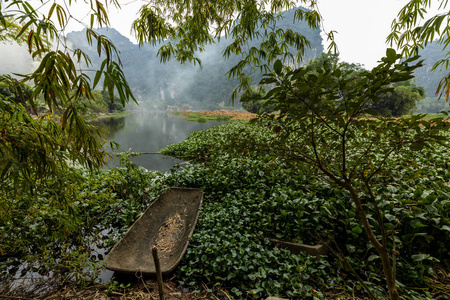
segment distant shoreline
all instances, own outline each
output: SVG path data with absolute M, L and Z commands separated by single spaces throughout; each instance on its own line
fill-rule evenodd
M 221 110 L 207 111 L 209 110 L 197 111 L 192 111 L 178 110 L 171 113 L 182 116 L 186 118 L 193 115 L 199 115 L 207 117 L 215 117 L 213 116 L 222 117 L 229 117 L 230 120 L 249 120 L 253 119 L 257 117 L 257 114 L 252 113 L 245 111 L 237 111 Z
M 107 118 L 119 118 L 128 116 L 133 114 L 136 112 L 125 111 L 124 112 L 110 113 L 103 113 L 97 114 L 96 113 L 95 118 L 91 119 L 92 118 L 88 118 L 89 121 L 95 121 Z

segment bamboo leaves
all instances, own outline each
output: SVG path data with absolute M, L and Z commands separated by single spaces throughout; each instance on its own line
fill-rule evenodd
M 90 67 L 91 59 L 79 49 L 72 50 L 65 45 L 61 35 L 64 31 L 66 26 L 73 18 L 68 10 L 72 1 L 64 6 L 54 2 L 46 15 L 40 14 L 39 10 L 34 9 L 30 3 L 21 1 L 11 1 L 6 10 L 7 14 L 1 14 L 2 23 L 5 31 L 17 21 L 22 27 L 15 37 L 17 39 L 27 36 L 28 49 L 34 58 L 41 58 L 41 63 L 34 73 L 27 75 L 23 75 L 23 81 L 34 81 L 36 88 L 33 98 L 43 95 L 44 100 L 51 110 L 67 105 L 69 101 L 77 101 L 78 97 L 82 94 L 92 99 L 91 90 L 87 77 L 80 68 L 82 63 Z M 97 85 L 102 76 L 108 75 L 104 88 L 108 89 L 110 96 L 117 92 L 123 105 L 130 99 L 135 100 L 127 84 L 121 69 L 121 63 L 118 50 L 110 40 L 104 36 L 98 34 L 91 28 L 87 28 L 86 37 L 89 44 L 95 45 L 99 56 L 106 55 L 106 66 L 95 75 L 93 87 Z M 97 1 L 91 1 L 91 7 L 93 19 L 98 21 L 99 25 L 108 25 L 107 7 L 108 3 L 120 8 L 118 1 Z M 63 43 L 63 48 L 51 49 L 50 42 Z M 54 16 L 60 28 L 57 28 L 53 20 Z M 74 94 L 69 93 L 74 89 L 78 91 Z M 13 20 L 7 23 L 7 17 Z
M 84 99 L 94 101 L 93 89 L 103 80 L 103 89 L 107 90 L 111 100 L 118 96 L 123 106 L 131 99 L 135 100 L 124 76 L 118 50 L 108 38 L 98 34 L 91 28 L 87 28 L 86 33 L 87 42 L 95 47 L 99 56 L 106 56 L 102 65 L 95 75 L 93 84 L 83 68 L 92 66 L 90 57 L 79 49 L 72 49 L 65 44 L 64 33 L 68 23 L 75 20 L 70 11 L 71 5 L 76 2 L 53 3 L 45 14 L 34 8 L 30 2 L 20 1 L 10 1 L 0 13 L 0 30 L 9 34 L 6 38 L 18 41 L 26 40 L 29 53 L 35 59 L 39 60 L 39 65 L 32 73 L 23 75 L 19 85 L 30 81 L 34 86 L 30 92 L 20 88 L 16 91 L 21 100 L 7 96 L 2 98 L 0 102 L 2 136 L 0 147 L 1 154 L 0 173 L 3 178 L 8 178 L 7 184 L 12 181 L 17 190 L 33 190 L 38 180 L 51 177 L 58 172 L 65 169 L 69 162 L 92 169 L 102 167 L 105 156 L 102 146 L 103 138 L 98 129 L 85 121 L 80 112 L 85 108 Z M 113 0 L 107 1 L 91 0 L 92 26 L 96 20 L 99 25 L 109 25 L 107 10 L 108 3 L 120 8 L 119 2 Z M 32 118 L 30 112 L 38 113 L 37 98 L 51 113 Z
M 420 50 L 427 46 L 429 43 L 436 42 L 443 46 L 443 50 L 447 49 L 450 42 L 450 28 L 448 25 L 450 21 L 450 13 L 445 10 L 449 1 L 441 1 L 439 9 L 443 12 L 431 17 L 423 22 L 428 9 L 431 8 L 432 1 L 428 0 L 411 0 L 399 12 L 396 20 L 392 22 L 390 35 L 387 37 L 387 41 L 392 45 L 396 44 L 401 51 L 404 57 L 409 57 L 418 55 Z M 445 76 L 441 81 L 437 87 L 436 94 L 445 95 L 446 99 L 449 100 L 450 91 L 449 76 Z M 434 63 L 433 70 L 443 67 L 448 70 L 449 65 L 448 63 L 449 55 L 448 51 L 443 51 L 442 58 Z

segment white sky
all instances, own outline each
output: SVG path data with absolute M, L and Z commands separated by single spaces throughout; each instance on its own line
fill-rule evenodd
M 386 38 L 390 32 L 390 26 L 400 10 L 408 1 L 402 0 L 319 0 L 318 2 L 320 13 L 322 14 L 324 25 L 324 29 L 328 32 L 332 30 L 337 31 L 335 35 L 335 40 L 337 44 L 341 60 L 353 63 L 360 63 L 369 69 L 375 66 L 380 59 L 384 56 L 388 45 L 386 45 Z
M 353 63 L 358 63 L 362 64 L 369 69 L 377 65 L 377 61 L 385 55 L 386 43 L 386 38 L 389 33 L 392 21 L 396 16 L 398 12 L 409 0 L 318 0 L 319 9 L 324 19 L 324 29 L 327 31 L 337 31 L 335 37 L 340 55 L 341 60 Z M 128 37 L 133 43 L 136 40 L 130 35 L 132 23 L 136 17 L 140 7 L 145 4 L 145 0 L 119 0 L 122 8 L 120 12 L 111 5 L 109 9 L 109 17 L 113 27 L 123 35 Z M 86 7 L 81 10 L 84 0 L 78 0 L 75 9 L 73 7 L 71 12 L 84 22 L 89 24 L 89 17 L 84 17 L 86 14 Z M 77 30 L 82 30 L 82 25 L 73 26 L 76 22 L 72 21 L 68 31 Z M 0 47 L 0 54 L 5 51 Z M 32 0 L 31 3 L 35 2 L 40 0 Z M 77 10 L 85 12 L 84 13 L 76 12 Z M 47 1 L 51 3 L 54 1 Z

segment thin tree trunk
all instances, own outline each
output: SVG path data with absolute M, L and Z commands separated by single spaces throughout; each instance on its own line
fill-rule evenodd
M 350 183 L 347 182 L 344 186 L 350 193 L 352 199 L 355 204 L 360 218 L 363 224 L 366 233 L 371 243 L 380 256 L 382 263 L 383 269 L 387 284 L 389 293 L 389 298 L 392 300 L 398 300 L 400 299 L 395 277 L 396 277 L 390 261 L 389 250 L 386 245 L 380 243 L 377 239 L 370 225 L 365 212 L 364 211 L 360 200 L 358 196 L 353 188 Z

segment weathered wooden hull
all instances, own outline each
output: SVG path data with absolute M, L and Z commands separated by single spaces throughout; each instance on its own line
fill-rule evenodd
M 170 188 L 166 190 L 155 200 L 151 204 L 144 213 L 129 229 L 118 243 L 114 246 L 105 259 L 105 267 L 116 272 L 133 274 L 139 272 L 143 274 L 152 275 L 156 274 L 155 266 L 152 254 L 152 248 L 157 247 L 161 268 L 161 273 L 166 274 L 172 272 L 178 264 L 184 255 L 198 219 L 199 210 L 202 204 L 203 194 L 201 189 L 181 188 Z

